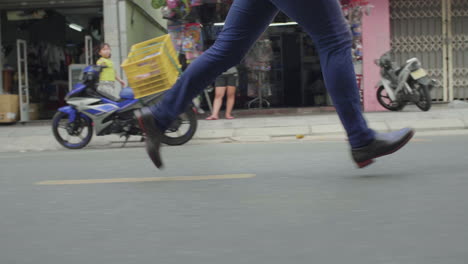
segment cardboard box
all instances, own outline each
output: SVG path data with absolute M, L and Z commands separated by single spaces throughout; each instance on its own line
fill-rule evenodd
M 6 94 L 4 95 L 0 95 L 0 123 L 12 123 L 17 121 L 19 116 L 19 96 L 17 95 L 10 95 Z
M 32 120 L 39 120 L 39 104 L 35 103 L 31 103 L 30 105 L 29 103 L 29 119 Z

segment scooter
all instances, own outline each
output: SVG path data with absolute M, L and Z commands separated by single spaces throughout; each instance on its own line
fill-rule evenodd
M 415 103 L 417 107 L 423 111 L 429 111 L 431 107 L 432 102 L 430 93 L 432 89 L 437 83 L 437 81 L 430 79 L 426 71 L 422 67 L 420 61 L 416 58 L 411 58 L 401 67 L 396 67 L 391 58 L 391 53 L 390 51 L 382 55 L 381 59 L 375 60 L 376 65 L 380 67 L 381 80 L 377 85 L 377 98 L 380 104 L 385 108 L 392 111 L 400 111 L 410 102 Z

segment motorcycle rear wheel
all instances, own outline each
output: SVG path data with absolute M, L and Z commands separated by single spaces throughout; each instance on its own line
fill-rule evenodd
M 181 114 L 168 130 L 162 135 L 161 142 L 167 145 L 173 146 L 177 146 L 182 145 L 186 143 L 192 139 L 197 129 L 197 118 L 194 110 L 190 107 L 188 110 Z

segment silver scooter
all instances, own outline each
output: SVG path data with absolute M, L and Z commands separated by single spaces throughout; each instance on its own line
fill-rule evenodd
M 423 111 L 427 111 L 430 110 L 432 101 L 430 92 L 437 83 L 435 80 L 430 79 L 426 71 L 422 67 L 420 61 L 416 58 L 409 59 L 403 66 L 399 68 L 395 66 L 391 58 L 391 53 L 390 51 L 374 62 L 381 68 L 380 74 L 382 79 L 377 85 L 377 98 L 380 104 L 385 108 L 392 111 L 400 111 L 410 102 L 415 103 L 417 107 Z

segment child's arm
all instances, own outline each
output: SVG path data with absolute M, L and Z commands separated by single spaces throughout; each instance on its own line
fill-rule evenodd
M 115 77 L 116 75 L 116 79 L 124 88 L 126 85 L 126 84 L 124 80 L 123 80 L 118 76 L 117 75 L 117 70 L 116 72 L 115 70 L 116 74 Z

